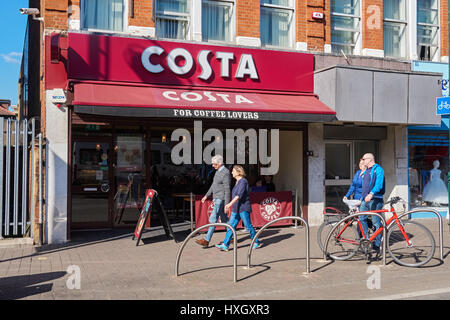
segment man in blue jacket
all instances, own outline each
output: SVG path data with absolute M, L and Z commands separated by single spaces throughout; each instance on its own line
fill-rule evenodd
M 364 174 L 362 188 L 362 195 L 361 193 L 362 201 L 360 211 L 365 211 L 382 210 L 384 203 L 383 196 L 385 192 L 385 180 L 384 171 L 381 166 L 375 163 L 374 154 L 368 153 L 363 156 L 362 160 L 367 167 L 366 173 Z M 367 224 L 368 215 L 361 215 L 360 220 L 365 234 L 367 237 L 368 222 Z M 381 242 L 381 233 L 376 238 L 372 248 L 378 253 Z M 381 225 L 381 219 L 377 216 L 372 216 L 372 224 L 378 229 Z

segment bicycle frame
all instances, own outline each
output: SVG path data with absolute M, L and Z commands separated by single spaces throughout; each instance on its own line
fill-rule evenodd
M 386 222 L 387 227 L 395 220 L 403 236 L 409 245 L 411 245 L 411 242 L 400 221 L 395 210 L 391 206 L 391 209 L 376 210 L 370 211 L 364 211 L 366 212 L 381 213 L 390 212 L 394 215 Z M 350 219 L 344 226 L 337 236 L 341 242 L 351 243 L 355 243 L 355 241 L 343 238 L 339 238 L 346 229 L 355 219 Z M 380 226 L 368 240 L 371 242 L 382 232 L 384 227 Z M 359 229 L 364 239 L 368 239 L 363 231 L 363 227 L 359 218 L 356 218 Z M 365 213 L 363 212 L 357 212 L 360 213 Z

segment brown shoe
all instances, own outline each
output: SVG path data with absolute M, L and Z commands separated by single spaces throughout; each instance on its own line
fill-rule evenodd
M 204 248 L 207 248 L 209 246 L 209 242 L 204 239 L 196 239 L 195 242 L 200 245 Z

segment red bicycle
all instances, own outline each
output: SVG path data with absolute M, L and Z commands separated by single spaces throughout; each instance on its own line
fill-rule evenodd
M 376 210 L 369 212 L 378 213 L 389 213 L 393 215 L 386 221 L 387 230 L 386 239 L 386 247 L 389 253 L 395 262 L 403 266 L 416 267 L 424 265 L 432 259 L 435 251 L 435 241 L 431 232 L 423 225 L 415 221 L 407 220 L 400 220 L 393 206 L 400 201 L 404 202 L 400 197 L 394 197 L 386 203 L 390 205 L 390 209 Z M 369 227 L 367 237 L 362 231 L 362 226 L 358 216 L 349 219 L 347 215 L 339 215 L 339 221 L 330 221 L 321 225 L 318 231 L 318 242 L 323 252 L 323 242 L 331 231 L 332 233 L 327 248 L 327 252 L 329 257 L 336 260 L 346 260 L 351 258 L 359 252 L 365 255 L 366 259 L 370 259 L 373 253 L 372 244 L 376 237 L 383 232 L 384 227 L 382 226 L 376 230 Z M 346 204 L 350 207 L 349 214 L 359 213 L 358 208 L 359 204 L 355 200 L 351 200 Z

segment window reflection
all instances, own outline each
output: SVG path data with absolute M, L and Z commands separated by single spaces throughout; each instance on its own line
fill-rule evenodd
M 410 205 L 412 208 L 425 206 L 440 207 L 448 207 L 447 175 L 449 170 L 448 151 L 448 140 L 446 132 L 411 132 L 409 134 L 409 166 L 408 171 L 409 175 Z

